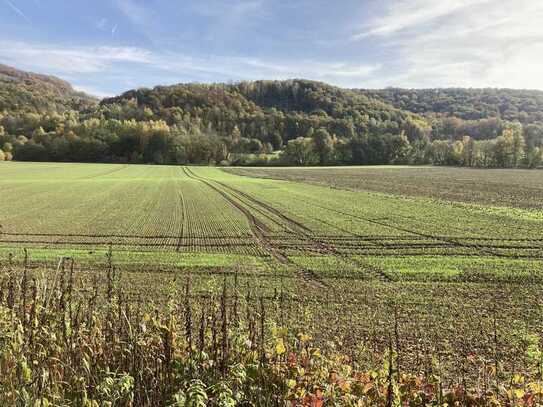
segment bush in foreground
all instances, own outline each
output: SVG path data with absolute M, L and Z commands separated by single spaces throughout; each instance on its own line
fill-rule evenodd
M 161 406 L 268 406 L 281 405 L 304 406 L 352 406 L 503 405 L 536 406 L 543 402 L 542 382 L 530 382 L 523 376 L 515 373 L 506 384 L 497 380 L 494 370 L 474 356 L 472 362 L 481 366 L 480 387 L 469 389 L 459 384 L 445 387 L 440 378 L 438 365 L 431 374 L 415 375 L 398 371 L 392 339 L 379 369 L 364 369 L 340 351 L 323 351 L 313 345 L 310 335 L 278 326 L 266 314 L 262 298 L 244 299 L 222 287 L 222 292 L 205 299 L 193 297 L 189 280 L 182 293 L 174 289 L 161 305 L 152 305 L 126 294 L 118 284 L 113 266 L 108 268 L 101 284 L 97 279 L 91 287 L 76 288 L 73 268 L 62 261 L 54 274 L 46 277 L 35 273 L 7 271 L 0 276 L 0 405 Z

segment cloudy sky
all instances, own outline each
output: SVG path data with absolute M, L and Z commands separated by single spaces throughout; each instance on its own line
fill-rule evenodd
M 0 0 L 0 62 L 22 69 L 57 75 L 72 82 L 77 88 L 99 96 L 115 94 L 131 88 L 183 82 L 216 82 L 263 79 L 305 78 L 319 80 L 345 87 L 478 87 L 543 88 L 543 0 L 205 0 Z

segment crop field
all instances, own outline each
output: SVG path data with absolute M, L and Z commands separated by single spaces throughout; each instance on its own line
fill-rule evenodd
M 342 189 L 377 192 L 414 197 L 424 197 L 438 200 L 528 209 L 543 209 L 543 177 L 541 171 L 500 169 L 485 169 L 441 167 L 387 166 L 365 166 L 359 167 L 253 168 L 226 169 L 227 172 L 255 177 L 296 181 Z
M 110 255 L 122 274 L 123 285 L 128 297 L 158 302 L 175 286 L 181 289 L 190 275 L 194 298 L 206 298 L 226 283 L 240 288 L 242 295 L 260 296 L 280 324 L 310 331 L 317 342 L 341 347 L 354 358 L 362 347 L 372 354 L 383 354 L 392 336 L 404 369 L 415 371 L 432 369 L 435 354 L 452 377 L 473 377 L 481 366 L 470 366 L 466 358 L 477 355 L 483 363 L 499 363 L 505 373 L 525 369 L 520 357 L 528 346 L 523 338 L 543 332 L 543 213 L 541 209 L 543 182 L 536 171 L 518 177 L 518 171 L 485 172 L 475 186 L 476 171 L 448 169 L 224 169 L 208 167 L 11 163 L 0 166 L 0 269 L 20 268 L 27 248 L 32 268 L 54 272 L 61 257 L 75 258 L 81 288 L 91 284 L 95 271 Z M 460 178 L 470 179 L 462 188 Z

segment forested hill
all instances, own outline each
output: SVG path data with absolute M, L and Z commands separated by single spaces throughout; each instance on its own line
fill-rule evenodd
M 309 80 L 262 81 L 227 84 L 183 84 L 128 91 L 119 96 L 100 101 L 75 91 L 69 83 L 54 77 L 23 72 L 0 65 L 0 160 L 106 162 L 173 164 L 270 165 L 397 164 L 403 163 L 495 167 L 538 167 L 543 161 L 543 92 L 457 89 L 411 91 L 390 89 L 379 91 L 349 90 Z
M 97 99 L 83 93 L 75 91 L 69 83 L 56 77 L 26 72 L 4 65 L 0 64 L 0 111 L 15 112 L 31 112 L 35 113 L 56 112 L 63 112 L 69 110 L 78 110 L 97 104 Z
M 240 93 L 263 108 L 275 108 L 287 112 L 293 111 L 347 119 L 356 118 L 366 114 L 377 121 L 395 120 L 400 122 L 407 119 L 408 114 L 392 107 L 388 102 L 383 102 L 375 98 L 371 98 L 353 91 L 332 86 L 325 83 L 306 80 L 287 80 L 283 81 L 267 81 L 243 82 L 229 87 Z
M 311 133 L 318 128 L 323 128 L 339 137 L 351 138 L 356 134 L 370 132 L 376 134 L 397 133 L 404 132 L 413 138 L 417 136 L 417 131 L 426 126 L 426 122 L 416 115 L 395 108 L 388 104 L 357 93 L 318 82 L 303 80 L 290 80 L 286 81 L 268 81 L 246 82 L 231 85 L 225 84 L 182 84 L 171 86 L 160 86 L 153 89 L 140 89 L 127 92 L 118 97 L 103 100 L 100 105 L 111 108 L 115 106 L 124 112 L 124 118 L 134 118 L 153 117 L 163 119 L 169 124 L 179 124 L 185 114 L 185 121 L 196 119 L 213 128 L 219 135 L 228 136 L 237 128 L 243 137 L 257 139 L 264 143 L 269 142 L 276 149 L 291 139 Z
M 397 108 L 419 114 L 428 115 L 434 114 L 460 118 L 466 120 L 474 120 L 496 118 L 511 121 L 518 121 L 524 124 L 543 122 L 543 91 L 531 90 L 499 89 L 464 89 L 460 88 L 426 89 L 410 89 L 388 88 L 381 90 L 358 90 L 359 93 L 392 104 Z

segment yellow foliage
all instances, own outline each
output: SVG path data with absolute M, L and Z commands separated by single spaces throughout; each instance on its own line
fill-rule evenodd
M 280 355 L 284 354 L 286 352 L 286 348 L 284 342 L 282 338 L 279 338 L 277 341 L 275 348 L 277 354 Z

